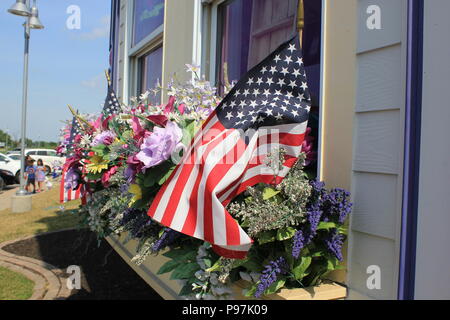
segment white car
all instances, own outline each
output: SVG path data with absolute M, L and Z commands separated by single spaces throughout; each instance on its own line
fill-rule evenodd
M 62 166 L 65 162 L 65 157 L 58 156 L 55 150 L 49 149 L 26 149 L 25 151 L 25 155 L 28 155 L 35 160 L 42 159 L 44 166 L 47 167 L 47 173 L 51 173 L 53 167 L 58 166 Z
M 8 170 L 14 174 L 16 178 L 16 182 L 20 180 L 20 174 L 21 164 L 20 160 L 14 160 L 6 155 L 0 153 L 0 169 Z

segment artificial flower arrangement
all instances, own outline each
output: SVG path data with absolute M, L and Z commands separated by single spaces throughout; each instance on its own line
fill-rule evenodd
M 248 297 L 259 297 L 277 292 L 280 288 L 301 288 L 319 284 L 329 272 L 341 268 L 340 263 L 343 259 L 341 249 L 346 236 L 345 221 L 351 210 L 350 196 L 347 191 L 340 189 L 327 190 L 323 183 L 309 178 L 306 169 L 314 160 L 313 137 L 307 135 L 302 147 L 303 152 L 295 165 L 280 184 L 260 184 L 250 188 L 231 202 L 227 209 L 253 239 L 254 243 L 246 258 L 241 260 L 221 258 L 211 248 L 210 244 L 162 226 L 146 214 L 154 197 L 176 166 L 173 155 L 182 153 L 202 123 L 220 102 L 221 98 L 216 95 L 216 89 L 197 74 L 198 68 L 188 65 L 188 71 L 192 73 L 192 80 L 183 86 L 172 80 L 166 89 L 169 97 L 167 105 L 155 106 L 148 103 L 150 91 L 133 100 L 134 106 L 122 106 L 118 115 L 110 116 L 79 115 L 79 122 L 83 130 L 70 141 L 70 123 L 61 132 L 60 153 L 67 154 L 65 189 L 75 189 L 81 184 L 86 184 L 91 193 L 89 201 L 80 208 L 79 212 L 85 225 L 102 237 L 114 234 L 127 233 L 127 240 L 138 239 L 137 254 L 132 260 L 139 265 L 150 255 L 161 253 L 171 259 L 160 268 L 159 273 L 171 273 L 171 279 L 182 281 L 183 285 L 180 295 L 201 299 L 228 299 L 231 294 L 230 284 L 239 280 L 247 280 L 248 286 L 244 293 Z M 272 150 L 265 163 L 276 172 L 280 167 L 284 158 L 284 150 Z

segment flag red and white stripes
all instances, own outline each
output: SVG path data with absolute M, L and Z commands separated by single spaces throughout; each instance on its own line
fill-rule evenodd
M 197 133 L 182 160 L 162 187 L 153 201 L 148 213 L 155 220 L 172 229 L 211 243 L 218 254 L 230 258 L 244 258 L 252 244 L 252 240 L 229 213 L 225 206 L 236 196 L 257 183 L 280 183 L 299 157 L 307 126 L 310 102 L 303 63 L 297 37 L 283 45 L 241 79 L 203 125 L 201 131 Z M 282 148 L 286 152 L 283 167 L 276 172 L 265 163 L 268 154 Z

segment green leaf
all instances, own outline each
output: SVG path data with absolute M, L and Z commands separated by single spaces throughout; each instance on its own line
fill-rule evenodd
M 92 147 L 92 149 L 97 155 L 102 156 L 105 154 L 105 150 L 107 147 L 106 145 L 100 144 L 99 145 Z
M 200 268 L 198 264 L 194 262 L 186 264 L 181 264 L 181 265 L 174 269 L 170 277 L 171 280 L 180 279 L 186 279 L 192 276 L 195 272 L 199 270 Z
M 205 262 L 206 267 L 210 268 L 212 265 L 212 261 L 209 259 L 203 259 L 204 264 Z
M 161 266 L 157 273 L 158 275 L 173 271 L 173 270 L 179 266 L 181 262 L 174 260 L 170 260 L 165 263 L 165 264 Z
M 213 264 L 215 265 L 213 265 L 207 269 L 205 270 L 208 272 L 212 272 L 220 270 L 222 266 L 221 267 L 220 260 L 218 260 Z
M 254 296 L 256 291 L 257 287 L 256 285 L 252 285 L 251 287 L 247 288 L 245 293 L 244 294 L 245 297 L 250 297 Z
M 102 175 L 102 173 L 95 173 L 97 174 L 91 173 L 89 173 L 85 176 L 90 180 L 96 180 L 101 179 Z
M 301 280 L 305 275 L 306 270 L 307 270 L 310 265 L 312 261 L 312 258 L 309 256 L 302 256 L 297 262 L 294 267 L 292 271 L 296 280 Z
M 272 242 L 276 240 L 276 232 L 272 230 L 268 230 L 270 231 L 265 231 L 260 233 L 258 236 L 258 241 L 260 245 L 267 243 Z
M 324 255 L 324 252 L 320 251 L 314 253 L 310 256 L 313 258 L 316 257 L 320 257 Z
M 193 250 L 189 248 L 179 248 L 177 249 L 172 249 L 164 253 L 163 252 L 163 256 L 173 259 L 178 259 L 176 260 L 184 259 L 187 255 L 191 253 L 196 254 L 196 251 Z
M 270 187 L 265 187 L 263 191 L 263 200 L 267 200 L 277 195 L 277 194 L 281 192 L 276 190 L 275 189 Z
M 183 134 L 182 141 L 183 145 L 188 146 L 189 146 L 194 135 L 195 129 L 195 121 L 192 121 L 192 122 L 183 128 Z
M 276 239 L 280 241 L 288 240 L 294 236 L 297 230 L 291 227 L 284 227 L 286 228 L 279 229 L 277 232 Z
M 275 282 L 268 288 L 266 290 L 264 293 L 267 295 L 269 295 L 275 293 L 283 287 L 284 287 L 286 281 L 284 280 L 286 279 L 280 279 Z
M 333 222 L 320 222 L 317 228 L 317 230 L 328 230 L 337 228 L 337 225 Z
M 159 186 L 160 185 L 163 185 L 165 181 L 167 181 L 172 173 L 176 167 L 177 166 L 174 166 L 168 170 L 158 181 Z
M 192 284 L 189 282 L 185 284 L 182 288 L 179 293 L 179 296 L 184 296 L 192 294 Z

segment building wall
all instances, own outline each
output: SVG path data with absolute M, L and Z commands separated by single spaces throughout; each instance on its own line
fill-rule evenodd
M 450 72 L 450 42 L 448 34 L 450 27 L 448 16 L 450 9 L 450 2 L 446 0 L 436 0 L 432 1 L 424 1 L 424 56 L 423 89 L 420 168 L 419 185 L 417 245 L 415 291 L 415 299 L 450 299 L 450 252 L 449 248 L 450 238 L 449 228 L 450 224 L 450 145 L 448 139 L 450 135 L 450 110 L 449 106 L 450 94 L 449 86 Z
M 356 60 L 357 67 L 356 76 L 356 96 L 354 118 L 352 176 L 352 191 L 354 203 L 350 226 L 348 276 L 349 298 L 397 299 L 402 188 L 405 93 L 406 67 L 406 52 L 407 0 L 358 0 L 358 30 Z M 377 5 L 381 10 L 381 29 L 370 30 L 367 26 L 368 13 L 367 8 L 371 5 Z M 369 289 L 367 285 L 368 274 L 366 269 L 372 265 L 380 267 L 381 285 L 380 289 Z

